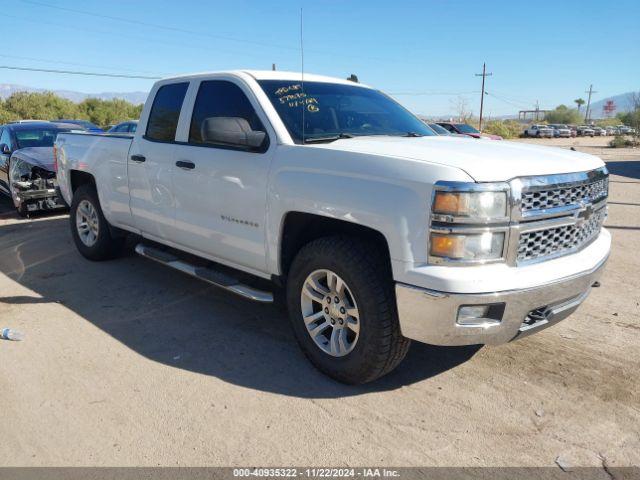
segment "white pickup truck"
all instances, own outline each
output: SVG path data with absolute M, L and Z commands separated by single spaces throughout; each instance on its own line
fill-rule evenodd
M 281 72 L 238 71 L 184 76 L 159 81 L 152 88 L 134 136 L 62 133 L 56 140 L 59 186 L 71 209 L 71 230 L 79 252 L 93 261 L 116 256 L 126 234 L 138 235 L 137 253 L 252 300 L 270 302 L 283 291 L 295 335 L 306 355 L 322 371 L 343 383 L 369 382 L 394 369 L 405 356 L 411 339 L 437 345 L 501 344 L 534 333 L 568 316 L 581 304 L 598 278 L 609 255 L 610 235 L 602 226 L 607 214 L 608 173 L 600 158 L 572 151 L 508 142 L 476 142 L 435 134 L 431 129 L 384 93 L 361 84 L 328 77 Z

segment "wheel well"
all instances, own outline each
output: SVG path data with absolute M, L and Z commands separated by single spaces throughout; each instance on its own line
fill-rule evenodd
M 73 193 L 82 185 L 89 184 L 95 186 L 95 181 L 94 176 L 88 173 L 76 170 L 70 170 L 70 179 L 71 189 Z
M 282 277 L 286 277 L 290 266 L 298 252 L 303 246 L 318 238 L 342 234 L 361 238 L 375 245 L 379 250 L 387 267 L 391 270 L 391 264 L 388 244 L 383 234 L 369 227 L 341 220 L 308 213 L 296 212 L 290 212 L 285 216 L 280 245 L 280 264 Z

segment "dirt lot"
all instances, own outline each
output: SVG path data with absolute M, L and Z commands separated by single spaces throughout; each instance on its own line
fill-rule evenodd
M 5 198 L 0 201 L 0 327 L 13 327 L 26 333 L 25 342 L 0 341 L 0 465 L 254 465 L 340 465 L 554 466 L 558 456 L 564 465 L 614 466 L 640 465 L 640 231 L 640 157 L 633 160 L 610 159 L 611 191 L 609 227 L 614 239 L 613 253 L 601 285 L 573 317 L 550 329 L 512 344 L 490 348 L 439 348 L 416 343 L 398 371 L 372 385 L 356 388 L 339 385 L 315 371 L 298 350 L 284 315 L 273 307 L 251 304 L 132 254 L 111 262 L 95 264 L 82 259 L 73 246 L 66 216 L 41 216 L 33 220 L 15 219 Z

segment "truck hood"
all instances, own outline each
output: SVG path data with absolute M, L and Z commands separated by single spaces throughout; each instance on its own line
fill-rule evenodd
M 561 148 L 539 146 L 526 143 L 503 141 L 488 141 L 442 136 L 416 137 L 403 137 L 369 136 L 338 140 L 331 143 L 310 145 L 314 148 L 318 148 L 394 157 L 439 164 L 455 167 L 464 171 L 476 181 L 503 181 L 523 176 L 569 173 L 592 170 L 604 166 L 603 161 L 595 156 Z
M 55 172 L 54 163 L 53 147 L 30 147 L 17 150 L 12 154 L 12 158 L 18 158 L 33 166 L 37 166 L 51 172 Z

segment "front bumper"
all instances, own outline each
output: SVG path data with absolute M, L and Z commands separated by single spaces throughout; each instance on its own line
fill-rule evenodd
M 417 287 L 400 283 L 396 283 L 396 296 L 400 325 L 403 336 L 429 344 L 446 346 L 483 344 L 494 345 L 505 343 L 541 330 L 557 323 L 572 314 L 589 294 L 591 287 L 600 277 L 607 259 L 606 257 L 593 269 L 540 286 L 530 288 L 489 293 L 467 294 L 441 292 Z M 504 305 L 500 319 L 491 318 L 479 325 L 461 325 L 456 322 L 460 306 L 485 305 Z
M 63 200 L 58 187 L 50 188 L 35 190 L 18 190 L 14 193 L 20 203 L 26 205 L 27 211 L 48 210 L 66 208 L 66 204 Z

